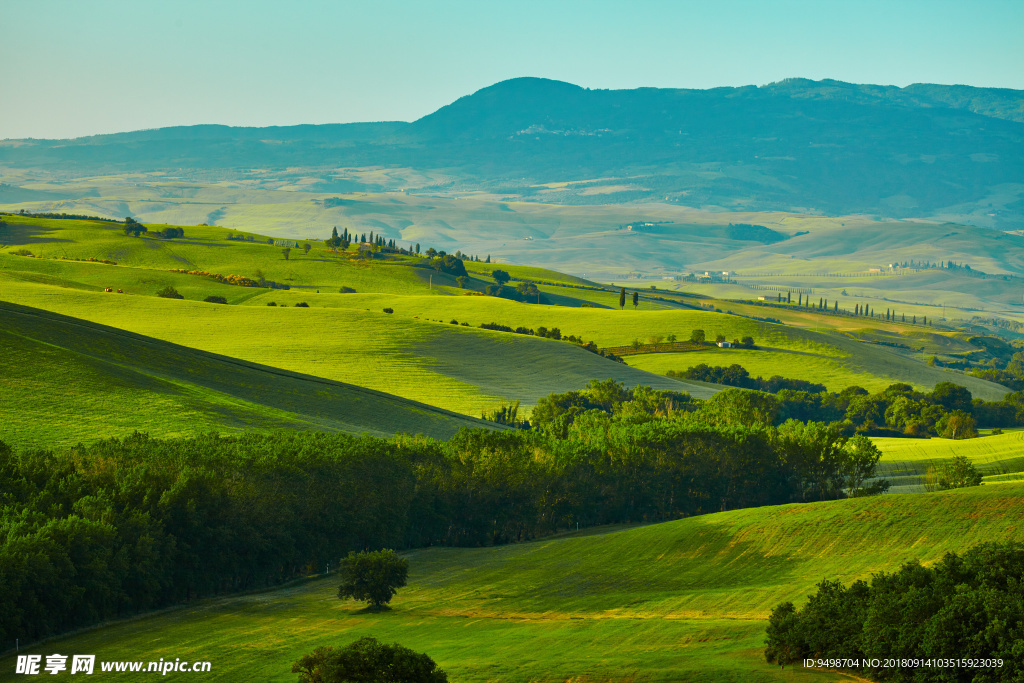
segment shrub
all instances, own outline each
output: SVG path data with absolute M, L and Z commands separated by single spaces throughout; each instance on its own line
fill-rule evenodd
M 155 293 L 158 297 L 174 299 L 182 299 L 184 298 L 174 287 L 168 286 Z
M 277 306 L 276 302 L 275 302 L 272 301 L 267 303 L 267 306 Z
M 32 252 L 23 248 L 10 252 L 12 255 L 23 256 L 33 256 Z
M 964 456 L 956 456 L 942 467 L 938 474 L 938 487 L 943 490 L 976 486 L 982 484 L 982 475 L 968 458 Z
M 205 298 L 203 302 L 221 304 L 226 304 L 228 303 L 225 297 L 212 295 Z
M 308 303 L 304 302 L 300 302 L 295 304 L 295 307 L 304 307 L 308 308 L 309 307 Z
M 353 288 L 351 288 L 346 286 L 342 286 L 339 290 L 339 293 L 354 293 L 357 291 Z
M 447 683 L 447 676 L 428 655 L 415 652 L 398 644 L 386 645 L 371 637 L 364 637 L 339 650 L 328 647 L 320 647 L 293 663 L 291 673 L 299 673 L 299 683 L 347 683 L 357 681 L 402 681 L 406 683 Z
M 393 309 L 389 307 L 383 309 L 383 312 L 387 314 L 393 314 Z

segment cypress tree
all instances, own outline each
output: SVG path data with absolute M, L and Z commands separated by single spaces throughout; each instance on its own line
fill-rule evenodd
M 798 306 L 802 306 L 802 293 L 798 293 Z
M 787 304 L 791 303 L 791 292 L 788 291 L 787 294 Z
M 620 311 L 624 308 L 626 297 L 626 291 L 624 287 L 620 289 L 619 299 Z
M 838 313 L 838 301 L 835 301 L 834 304 L 834 312 Z

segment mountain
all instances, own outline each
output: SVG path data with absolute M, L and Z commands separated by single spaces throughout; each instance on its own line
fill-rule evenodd
M 705 208 L 870 214 L 892 217 L 957 217 L 967 214 L 984 215 L 993 228 L 1024 219 L 1024 97 L 1023 91 L 923 84 L 900 87 L 789 79 L 763 86 L 693 90 L 676 89 L 592 90 L 553 80 L 521 77 L 484 88 L 416 121 L 261 128 L 214 126 L 179 127 L 66 140 L 29 140 L 0 146 L 0 164 L 19 169 L 53 169 L 82 174 L 194 168 L 231 177 L 246 169 L 391 166 L 449 173 L 448 190 L 484 189 L 521 199 L 536 199 L 537 184 L 572 181 L 576 184 L 544 200 L 565 203 L 610 203 L 660 201 Z

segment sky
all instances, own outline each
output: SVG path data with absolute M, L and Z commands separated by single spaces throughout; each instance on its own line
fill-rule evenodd
M 701 88 L 765 84 L 792 77 L 904 86 L 918 82 L 1024 89 L 1024 0 L 634 0 L 618 2 L 603 0 L 378 0 L 370 1 L 270 0 L 0 0 L 0 122 L 0 138 L 61 138 L 199 123 L 257 126 L 416 119 L 476 90 L 509 78 L 531 76 L 558 79 L 597 90 L 648 87 Z

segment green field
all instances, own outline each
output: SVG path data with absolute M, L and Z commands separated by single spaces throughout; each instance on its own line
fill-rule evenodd
M 0 439 L 17 448 L 70 446 L 102 437 L 124 436 L 138 430 L 157 437 L 190 436 L 210 431 L 231 433 L 244 430 L 313 429 L 389 436 L 399 432 L 448 438 L 462 427 L 484 426 L 482 421 L 359 387 L 221 356 L 49 312 L 0 302 L 0 350 L 7 362 L 5 376 L 0 381 L 6 405 Z
M 671 334 L 686 339 L 693 328 L 732 339 L 750 335 L 762 346 L 817 355 L 775 354 L 779 366 L 748 368 L 754 373 L 827 379 L 830 389 L 850 380 L 874 388 L 902 380 L 924 389 L 953 378 L 979 397 L 993 400 L 1007 393 L 1003 386 L 925 366 L 912 354 L 898 354 L 886 347 L 856 343 L 847 335 L 766 323 L 745 317 L 684 308 L 668 302 L 642 299 L 639 309 L 618 310 L 616 293 L 595 290 L 589 282 L 544 269 L 507 266 L 512 276 L 573 286 L 540 285 L 562 306 L 527 305 L 491 297 L 463 296 L 451 277 L 420 267 L 423 259 L 359 260 L 352 254 L 335 254 L 312 242 L 309 254 L 294 248 L 286 261 L 279 246 L 226 239 L 227 229 L 187 226 L 184 240 L 127 237 L 110 223 L 12 217 L 6 231 L 9 248 L 28 248 L 36 257 L 0 255 L 0 298 L 273 367 L 349 383 L 475 416 L 504 402 L 521 401 L 528 407 L 548 393 L 578 388 L 594 377 L 709 395 L 706 387 L 683 385 L 658 375 L 670 368 L 637 366 L 660 371 L 653 375 L 600 359 L 564 343 L 451 326 L 452 319 L 473 327 L 486 322 L 535 328 L 545 325 L 610 348 Z M 172 267 L 251 277 L 259 270 L 266 279 L 292 287 L 288 290 L 231 286 L 200 276 L 169 272 Z M 187 301 L 164 300 L 151 296 L 165 286 L 174 286 Z M 484 279 L 496 264 L 469 263 L 469 271 Z M 210 295 L 224 296 L 231 305 L 224 307 L 200 302 Z M 68 260 L 89 258 L 113 260 L 117 265 Z M 102 293 L 104 286 L 124 289 L 126 295 Z M 606 308 L 579 308 L 587 299 Z M 474 278 L 476 289 L 487 281 Z M 357 290 L 341 295 L 340 287 Z M 311 308 L 295 309 L 303 301 Z
M 886 496 L 732 511 L 623 530 L 596 529 L 535 542 L 479 549 L 436 548 L 409 552 L 410 582 L 393 601 L 391 613 L 366 614 L 357 603 L 337 601 L 335 581 L 326 578 L 272 592 L 218 599 L 58 639 L 22 650 L 29 653 L 92 653 L 101 660 L 177 658 L 212 661 L 210 680 L 294 681 L 289 663 L 320 645 L 342 645 L 366 634 L 429 653 L 456 681 L 519 681 L 694 680 L 711 681 L 848 680 L 838 673 L 769 667 L 762 658 L 764 628 L 769 610 L 783 600 L 803 601 L 823 578 L 853 581 L 917 558 L 927 564 L 983 541 L 1024 538 L 1024 485 L 1018 483 L 920 495 Z M 11 656 L 0 680 L 15 680 Z
M 778 351 L 731 349 L 713 349 L 713 350 L 678 353 L 643 354 L 627 356 L 626 360 L 630 365 L 653 373 L 664 374 L 670 371 L 680 372 L 701 364 L 716 366 L 740 365 L 753 377 L 760 376 L 766 378 L 777 375 L 823 384 L 829 391 L 838 392 L 850 386 L 860 386 L 872 392 L 881 390 L 892 384 L 892 379 L 865 372 L 857 372 L 844 367 L 842 359 L 810 354 L 797 354 Z
M 969 458 L 984 476 L 983 484 L 997 484 L 1024 480 L 1024 430 L 1012 430 L 999 435 L 988 435 L 977 438 L 962 440 L 953 440 L 938 438 L 926 439 L 872 438 L 883 454 L 877 470 L 878 475 L 887 479 L 893 484 L 891 491 L 912 493 L 924 491 L 925 476 L 930 466 L 937 469 L 954 457 L 961 456 Z
M 914 259 L 935 262 L 951 260 L 994 275 L 1024 274 L 1020 236 L 989 229 L 936 221 L 880 220 L 864 216 L 822 216 L 772 211 L 720 213 L 661 203 L 565 205 L 535 201 L 515 201 L 480 193 L 450 193 L 434 186 L 451 179 L 404 169 L 348 169 L 358 181 L 394 190 L 425 183 L 422 194 L 389 191 L 344 193 L 309 192 L 318 182 L 316 169 L 295 169 L 286 181 L 254 175 L 242 183 L 199 184 L 160 174 L 99 177 L 70 182 L 32 183 L 13 175 L 4 180 L 26 185 L 26 201 L 11 201 L 0 208 L 57 211 L 119 217 L 130 214 L 148 225 L 213 223 L 221 233 L 235 229 L 301 240 L 327 237 L 333 225 L 383 235 L 406 246 L 417 242 L 440 249 L 493 257 L 496 263 L 541 265 L 593 280 L 616 281 L 638 288 L 678 286 L 664 279 L 691 272 L 726 271 L 738 274 L 738 285 L 677 285 L 720 298 L 753 298 L 766 292 L 745 288 L 745 284 L 811 289 L 851 309 L 857 303 L 953 321 L 989 314 L 1024 322 L 1019 280 L 981 279 L 949 271 L 929 270 L 876 277 L 842 277 L 852 271 L 864 276 L 870 268 L 887 269 L 889 262 Z M 759 224 L 790 238 L 773 244 L 727 239 L 718 230 L 729 223 Z M 622 226 L 640 220 L 658 224 L 651 232 L 629 232 Z M 533 199 L 557 198 L 556 183 L 538 187 Z M 327 198 L 342 198 L 340 206 L 324 206 Z M 29 201 L 32 192 L 44 193 Z M 12 244 L 0 234 L 0 243 Z

